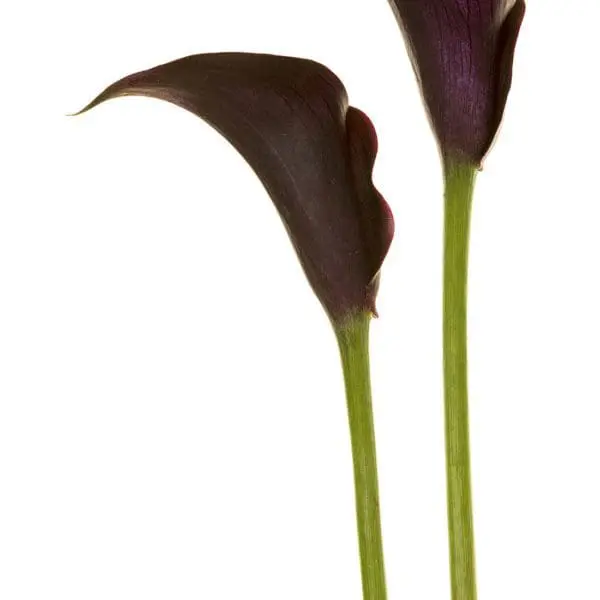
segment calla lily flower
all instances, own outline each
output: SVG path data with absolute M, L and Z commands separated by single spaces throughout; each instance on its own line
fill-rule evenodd
M 389 0 L 404 35 L 412 62 L 441 151 L 444 156 L 479 166 L 494 140 L 502 118 L 511 83 L 514 50 L 525 11 L 524 0 Z
M 364 113 L 348 105 L 346 92 L 340 80 L 324 66 L 308 60 L 260 54 L 224 53 L 191 56 L 125 77 L 107 88 L 81 112 L 112 98 L 132 95 L 147 96 L 165 100 L 190 111 L 206 121 L 231 142 L 258 175 L 279 212 L 309 281 L 329 316 L 337 337 L 344 374 L 353 457 L 358 532 L 364 600 L 382 600 L 386 598 L 369 368 L 368 332 L 371 316 L 375 314 L 375 302 L 381 265 L 393 237 L 393 219 L 388 206 L 373 185 L 372 170 L 378 146 L 374 128 Z
M 467 278 L 470 214 L 476 174 L 498 131 L 511 85 L 514 52 L 525 9 L 524 0 L 389 0 L 403 33 L 442 158 L 445 184 L 443 328 L 443 351 L 448 522 L 452 600 L 476 600 L 475 553 L 471 496 L 467 369 Z
M 372 170 L 378 146 L 375 131 L 366 114 L 348 105 L 346 90 L 340 80 L 323 65 L 309 60 L 271 55 L 243 53 L 217 53 L 190 56 L 125 77 L 110 86 L 80 112 L 86 111 L 109 99 L 125 96 L 147 96 L 167 101 L 190 111 L 217 129 L 242 155 L 260 178 L 281 216 L 310 284 L 332 320 L 338 323 L 348 316 L 365 310 L 376 314 L 375 303 L 380 268 L 393 237 L 393 220 L 390 209 L 372 183 Z

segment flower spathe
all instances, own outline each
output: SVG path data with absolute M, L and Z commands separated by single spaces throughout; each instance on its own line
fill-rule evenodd
M 393 220 L 389 207 L 372 184 L 372 170 L 377 148 L 374 128 L 364 113 L 348 105 L 346 90 L 339 79 L 323 65 L 309 60 L 271 55 L 243 53 L 216 53 L 190 56 L 125 77 L 107 88 L 81 112 L 112 98 L 132 95 L 153 97 L 173 103 L 199 116 L 220 132 L 242 155 L 260 178 L 281 216 L 310 284 L 332 320 L 338 323 L 356 312 L 374 311 L 380 267 L 393 237 Z M 210 168 L 210 159 L 204 158 L 197 169 Z
M 525 0 L 389 0 L 403 33 L 434 131 L 444 158 L 480 166 L 494 139 L 501 122 L 512 79 L 513 58 L 518 35 L 525 11 Z

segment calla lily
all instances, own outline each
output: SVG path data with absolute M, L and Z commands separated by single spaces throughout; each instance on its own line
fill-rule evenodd
M 326 67 L 310 60 L 261 54 L 219 53 L 191 56 L 125 77 L 107 88 L 80 112 L 88 110 L 108 99 L 124 96 L 147 96 L 167 101 L 186 109 L 208 122 L 233 144 L 259 176 L 281 216 L 309 281 L 330 317 L 337 322 L 364 310 L 376 313 L 375 302 L 380 268 L 393 237 L 393 219 L 389 207 L 373 185 L 371 177 L 377 148 L 375 131 L 368 117 L 356 108 L 348 106 L 347 94 L 341 81 Z
M 498 131 L 511 85 L 513 60 L 517 38 L 525 12 L 525 0 L 389 0 L 403 33 L 442 157 L 445 180 L 445 203 L 443 328 L 446 454 L 450 566 L 453 600 L 476 600 L 475 556 L 471 497 L 467 370 L 467 277 L 470 213 L 476 174 Z
M 168 101 L 201 117 L 227 138 L 257 173 L 279 212 L 310 283 L 332 321 L 338 340 L 345 379 L 354 468 L 358 532 L 364 600 L 386 600 L 382 547 L 374 434 L 369 371 L 368 333 L 371 316 L 375 313 L 375 301 L 381 265 L 393 237 L 393 220 L 389 207 L 372 184 L 372 172 L 377 146 L 374 128 L 364 113 L 348 105 L 346 92 L 340 80 L 324 66 L 308 60 L 260 54 L 225 53 L 190 56 L 124 78 L 111 85 L 86 107 L 83 112 L 111 98 L 132 95 L 148 96 Z
M 525 0 L 390 0 L 391 4 L 404 35 L 431 122 L 443 155 L 466 162 L 479 165 L 492 144 L 500 124 L 511 84 L 513 59 L 517 38 L 525 11 Z

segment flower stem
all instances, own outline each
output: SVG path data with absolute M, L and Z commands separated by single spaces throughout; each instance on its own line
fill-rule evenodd
M 354 470 L 355 494 L 363 593 L 363 600 L 386 600 L 386 593 L 379 502 L 374 425 L 372 412 L 369 359 L 369 326 L 371 315 L 366 312 L 354 316 L 335 328 L 341 355 L 345 381 Z
M 452 600 L 477 600 L 475 561 L 470 472 L 467 366 L 467 277 L 470 215 L 476 170 L 472 165 L 449 161 L 445 165 L 445 201 L 443 335 L 445 410 L 445 427 L 448 519 Z

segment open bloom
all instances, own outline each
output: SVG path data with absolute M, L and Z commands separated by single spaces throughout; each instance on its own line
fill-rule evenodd
M 389 0 L 404 34 L 433 128 L 444 156 L 479 165 L 488 151 L 500 125 L 511 83 L 514 49 L 525 10 L 524 0 Z
M 170 102 L 190 111 L 211 124 L 239 151 L 260 178 L 279 212 L 309 281 L 332 321 L 339 322 L 359 311 L 374 311 L 380 267 L 393 237 L 393 221 L 389 207 L 372 184 L 372 170 L 377 148 L 375 132 L 370 120 L 359 110 L 348 106 L 346 91 L 339 79 L 324 66 L 309 60 L 271 55 L 238 53 L 220 53 L 191 56 L 125 77 L 107 88 L 81 112 L 87 110 L 108 99 L 131 95 L 149 96 Z

